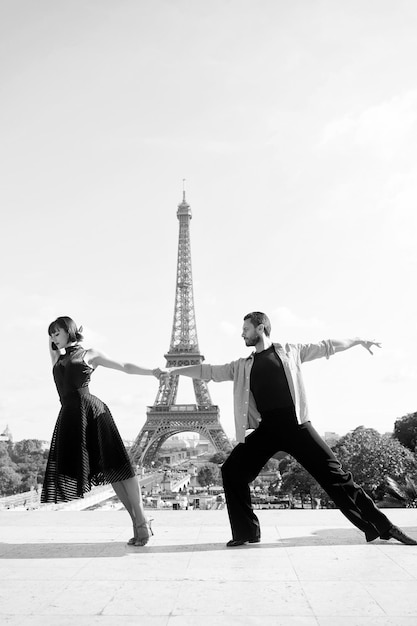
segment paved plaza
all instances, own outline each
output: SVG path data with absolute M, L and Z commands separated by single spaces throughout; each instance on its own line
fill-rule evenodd
M 64 626 L 71 625 L 131 626 L 400 626 L 417 626 L 417 547 L 379 540 L 367 545 L 362 536 L 337 510 L 261 510 L 262 542 L 237 548 L 225 548 L 230 535 L 226 510 L 204 511 L 151 511 L 155 535 L 148 546 L 141 548 L 127 546 L 126 541 L 132 534 L 125 511 L 38 511 L 0 511 L 0 623 L 16 626 Z M 391 520 L 417 539 L 417 509 L 394 509 L 387 512 Z

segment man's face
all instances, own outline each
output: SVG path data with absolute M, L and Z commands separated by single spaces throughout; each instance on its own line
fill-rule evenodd
M 263 328 L 263 325 L 260 325 L 256 328 L 249 319 L 244 321 L 242 329 L 242 336 L 245 342 L 246 346 L 256 346 L 260 340 Z

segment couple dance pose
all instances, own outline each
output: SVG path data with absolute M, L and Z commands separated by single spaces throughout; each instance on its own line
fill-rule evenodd
M 52 440 L 41 502 L 66 501 L 83 495 L 93 484 L 110 483 L 129 513 L 133 523 L 134 535 L 128 543 L 139 546 L 146 544 L 152 531 L 144 515 L 140 490 L 121 439 L 108 408 L 87 390 L 92 371 L 100 365 L 133 374 L 161 376 L 180 375 L 216 382 L 233 381 L 235 427 L 237 444 L 222 467 L 222 477 L 232 534 L 228 548 L 259 542 L 261 535 L 259 521 L 252 507 L 249 486 L 269 459 L 279 451 L 287 451 L 314 477 L 344 515 L 365 534 L 366 541 L 394 539 L 408 545 L 417 545 L 416 541 L 390 522 L 361 487 L 355 483 L 351 473 L 344 470 L 332 451 L 311 425 L 301 371 L 302 362 L 332 355 L 359 345 L 372 354 L 372 346 L 380 347 L 379 343 L 360 339 L 324 340 L 317 343 L 281 345 L 270 340 L 271 324 L 266 314 L 254 311 L 244 316 L 242 336 L 246 345 L 255 348 L 251 355 L 223 365 L 204 364 L 167 369 L 150 369 L 111 360 L 93 349 L 86 350 L 78 343 L 83 339 L 73 320 L 62 316 L 50 325 L 49 330 L 54 376 L 62 404 Z

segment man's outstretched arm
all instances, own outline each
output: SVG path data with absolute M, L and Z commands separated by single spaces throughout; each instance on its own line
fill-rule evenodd
M 332 339 L 331 342 L 335 351 L 336 352 L 340 352 L 348 349 L 357 345 L 361 345 L 371 354 L 373 354 L 372 349 L 375 346 L 381 349 L 381 343 L 369 340 L 366 340 L 358 338 L 348 339 L 338 340 Z
M 234 362 L 222 365 L 214 365 L 204 364 L 170 368 L 163 371 L 163 375 L 172 374 L 186 376 L 197 379 L 202 379 L 206 381 L 223 382 L 221 381 L 233 380 L 234 372 Z
M 323 340 L 317 343 L 303 344 L 297 344 L 300 355 L 301 362 L 312 361 L 312 360 L 324 357 L 328 358 L 338 352 L 344 351 L 357 345 L 361 345 L 371 353 L 369 354 L 373 354 L 371 348 L 374 346 L 381 347 L 380 343 L 374 341 L 366 340 L 356 337 L 357 338 L 341 339 L 329 339 Z
M 181 375 L 189 377 L 196 379 L 200 379 L 203 378 L 202 367 L 200 363 L 199 365 L 185 366 L 175 367 L 169 368 L 163 373 Z

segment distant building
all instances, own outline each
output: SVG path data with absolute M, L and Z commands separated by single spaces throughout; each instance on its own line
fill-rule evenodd
M 189 449 L 190 445 L 189 441 L 178 436 L 172 436 L 165 441 L 161 446 L 161 450 L 179 450 L 184 449 L 182 450 Z
M 172 467 L 179 464 L 184 463 L 187 459 L 187 455 L 186 451 L 180 450 L 177 451 L 173 450 L 169 450 L 165 451 L 162 448 L 158 455 L 158 460 L 165 465 Z
M 210 453 L 210 454 L 214 454 L 216 451 L 213 445 L 209 441 L 205 440 L 201 440 L 198 444 L 195 449 L 197 453 L 197 455 L 202 455 Z
M 3 442 L 12 443 L 13 441 L 13 436 L 7 424 L 6 427 L 4 431 L 0 434 L 0 441 Z

